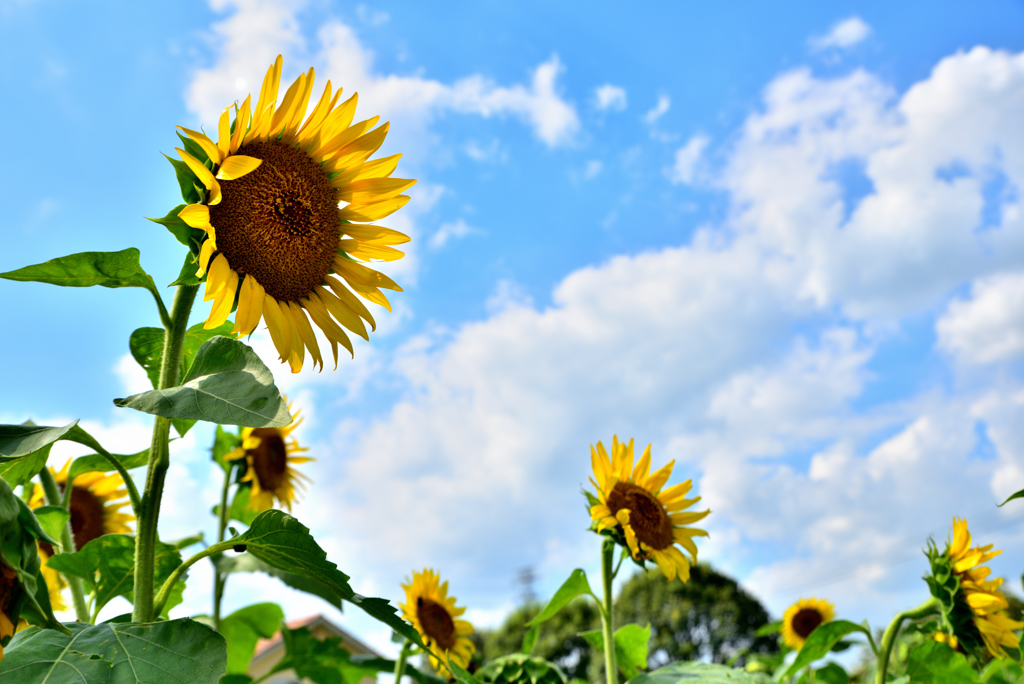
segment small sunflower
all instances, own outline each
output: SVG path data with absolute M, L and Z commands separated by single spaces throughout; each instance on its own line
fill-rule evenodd
M 792 649 L 798 650 L 802 648 L 806 640 L 817 627 L 834 619 L 834 605 L 827 600 L 815 598 L 801 599 L 788 608 L 783 617 L 781 629 L 783 642 Z
M 114 473 L 89 472 L 78 475 L 72 484 L 72 490 L 69 502 L 70 521 L 76 550 L 80 550 L 89 542 L 105 534 L 130 533 L 129 523 L 136 519 L 129 513 L 121 513 L 120 508 L 130 505 L 121 475 Z M 61 491 L 65 490 L 71 462 L 70 458 L 60 471 L 54 473 L 55 480 Z M 44 494 L 41 486 L 37 484 L 29 501 L 30 508 L 35 509 L 45 504 Z M 53 555 L 53 550 L 48 544 L 40 543 L 40 549 L 47 558 Z
M 293 501 L 297 499 L 296 489 L 304 490 L 309 478 L 295 470 L 294 466 L 315 459 L 296 455 L 309 450 L 300 446 L 296 439 L 289 439 L 290 435 L 302 422 L 299 412 L 294 410 L 288 405 L 294 419 L 287 426 L 280 428 L 242 428 L 242 445 L 225 455 L 226 460 L 246 459 L 247 472 L 241 481 L 251 483 L 249 508 L 262 512 L 273 507 L 275 497 L 284 508 L 290 511 Z
M 1003 552 L 991 549 L 993 545 L 971 547 L 972 539 L 965 520 L 953 518 L 953 541 L 948 543 L 941 554 L 932 542 L 927 552 L 933 571 L 926 579 L 934 596 L 939 599 L 951 644 L 958 643 L 967 650 L 978 654 L 983 649 L 993 657 L 1007 657 L 1004 646 L 1016 648 L 1020 643 L 1013 631 L 1024 628 L 1024 622 L 1012 620 L 1006 613 L 1010 605 L 1000 589 L 1002 578 L 988 579 L 992 569 L 982 565 Z
M 421 636 L 425 645 L 432 650 L 440 651 L 441 661 L 431 654 L 430 661 L 435 670 L 445 677 L 450 678 L 451 674 L 447 666 L 448 660 L 466 668 L 475 650 L 473 643 L 466 637 L 474 632 L 472 624 L 457 618 L 465 612 L 465 608 L 456 607 L 456 598 L 448 595 L 448 583 L 439 584 L 440 576 L 431 569 L 425 569 L 420 573 L 413 573 L 412 581 L 402 586 L 406 594 L 406 603 L 400 605 L 405 619 L 412 623 Z
M 264 318 L 279 356 L 297 373 L 302 367 L 306 349 L 322 371 L 323 361 L 309 318 L 331 343 L 336 368 L 339 343 L 353 354 L 352 344 L 341 326 L 368 340 L 365 323 L 375 330 L 375 321 L 358 296 L 391 310 L 380 288 L 402 291 L 391 279 L 359 262 L 390 261 L 405 255 L 392 247 L 409 241 L 405 234 L 369 223 L 391 215 L 410 199 L 404 193 L 416 180 L 391 178 L 401 155 L 367 161 L 382 145 L 390 124 L 376 127 L 378 116 L 353 124 L 357 94 L 338 104 L 342 90 L 333 91 L 329 80 L 318 103 L 303 123 L 313 88 L 314 69 L 303 74 L 278 98 L 282 61 L 280 54 L 267 73 L 254 111 L 248 96 L 230 121 L 231 106 L 224 109 L 219 119 L 217 144 L 203 133 L 179 127 L 191 140 L 193 153 L 175 148 L 205 189 L 200 202 L 186 206 L 178 215 L 187 225 L 207 232 L 199 253 L 197 276 L 206 276 L 205 300 L 214 300 L 205 328 L 223 325 L 238 300 L 233 334 L 249 335 Z
M 622 534 L 634 560 L 639 561 L 653 560 L 669 581 L 678 577 L 685 582 L 689 580 L 690 568 L 697 561 L 697 548 L 692 538 L 696 536 L 708 536 L 706 531 L 686 526 L 705 518 L 711 511 L 683 512 L 701 498 L 684 499 L 691 488 L 690 480 L 661 491 L 673 471 L 674 461 L 650 475 L 650 444 L 634 468 L 634 444 L 632 438 L 628 445 L 618 441 L 617 436 L 613 436 L 611 458 L 600 441 L 591 450 L 594 477 L 590 479 L 598 491 L 597 503 L 589 508 L 595 531 L 613 530 Z M 676 545 L 686 548 L 690 555 L 688 560 Z

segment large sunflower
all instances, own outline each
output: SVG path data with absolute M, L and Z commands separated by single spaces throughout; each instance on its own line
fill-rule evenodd
M 403 618 L 412 623 L 422 637 L 424 644 L 433 651 L 439 651 L 442 661 L 431 654 L 430 663 L 444 678 L 452 677 L 446 663 L 450 661 L 466 668 L 475 650 L 474 644 L 466 637 L 474 632 L 472 624 L 459 618 L 465 611 L 464 607 L 456 607 L 456 598 L 448 595 L 448 582 L 440 583 L 439 575 L 430 569 L 425 569 L 420 573 L 413 573 L 412 581 L 402 586 L 406 594 L 406 603 L 399 606 L 403 611 Z
M 105 534 L 130 533 L 129 523 L 136 519 L 129 513 L 124 513 L 119 510 L 130 504 L 121 475 L 114 473 L 89 472 L 78 475 L 73 482 L 69 505 L 70 520 L 75 546 L 78 551 L 91 541 Z M 53 475 L 62 493 L 66 487 L 71 460 L 69 459 L 62 469 Z M 28 505 L 34 509 L 45 504 L 42 487 L 36 484 Z M 40 547 L 45 557 L 52 556 L 53 549 L 43 542 Z
M 193 153 L 175 148 L 204 188 L 200 203 L 187 205 L 178 215 L 190 226 L 207 232 L 200 250 L 197 276 L 206 276 L 205 300 L 214 300 L 205 328 L 222 325 L 238 301 L 233 333 L 247 336 L 264 319 L 282 361 L 287 361 L 294 373 L 301 369 L 307 348 L 315 364 L 324 365 L 309 318 L 331 343 L 336 368 L 339 342 L 352 354 L 352 345 L 342 326 L 368 340 L 365 321 L 375 330 L 375 321 L 357 295 L 391 310 L 380 288 L 402 291 L 391 279 L 357 261 L 400 259 L 404 254 L 391 246 L 409 241 L 408 237 L 392 229 L 366 224 L 388 216 L 409 201 L 402 193 L 416 181 L 390 178 L 401 155 L 367 161 L 380 147 L 388 130 L 387 122 L 373 130 L 379 116 L 353 124 L 357 94 L 338 104 L 342 90 L 333 91 L 329 80 L 317 105 L 303 122 L 313 87 L 314 69 L 302 74 L 278 100 L 282 61 L 280 55 L 267 73 L 254 111 L 248 96 L 230 121 L 230 106 L 220 115 L 217 144 L 201 132 L 181 128 L 191 139 Z
M 314 460 L 309 457 L 295 455 L 309 450 L 300 446 L 297 440 L 289 437 L 302 421 L 298 411 L 294 411 L 289 404 L 293 421 L 283 428 L 255 428 L 247 427 L 242 429 L 242 445 L 225 455 L 226 460 L 246 459 L 247 472 L 241 481 L 250 483 L 249 508 L 262 512 L 273 507 L 275 497 L 284 508 L 290 511 L 293 502 L 297 497 L 296 489 L 303 490 L 309 478 L 295 470 L 294 465 Z
M 640 561 L 653 560 L 668 580 L 678 578 L 688 582 L 691 565 L 697 562 L 697 549 L 692 537 L 708 536 L 706 531 L 686 526 L 705 518 L 711 511 L 683 512 L 701 498 L 684 499 L 691 488 L 690 480 L 661 491 L 673 471 L 674 461 L 650 475 L 650 444 L 634 468 L 634 444 L 632 439 L 626 445 L 613 436 L 611 457 L 601 442 L 591 448 L 592 464 L 594 476 L 591 480 L 597 490 L 598 503 L 589 509 L 597 532 L 609 529 L 621 532 L 634 560 Z M 690 553 L 690 560 L 685 557 L 676 544 L 680 545 Z
M 809 636 L 817 627 L 834 619 L 834 605 L 827 600 L 815 598 L 801 599 L 787 609 L 782 620 L 781 631 L 783 642 L 792 649 L 800 650 Z
M 949 633 L 940 638 L 951 645 L 956 643 L 975 653 L 981 651 L 981 645 L 992 657 L 1007 657 L 1003 646 L 1018 648 L 1019 642 L 1013 631 L 1024 628 L 1024 622 L 1012 620 L 1006 613 L 1010 605 L 1000 589 L 1002 578 L 988 579 L 992 569 L 982 565 L 1003 552 L 992 548 L 993 544 L 971 547 L 972 539 L 965 520 L 953 518 L 953 537 L 941 555 L 932 544 L 928 552 L 933 571 L 927 579 L 933 594 L 940 599 Z

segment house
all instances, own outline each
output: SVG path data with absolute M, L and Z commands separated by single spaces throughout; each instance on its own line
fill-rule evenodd
M 308 628 L 312 635 L 320 640 L 329 637 L 342 637 L 340 647 L 355 655 L 373 657 L 382 657 L 378 652 L 342 628 L 321 615 L 314 616 L 286 622 L 286 626 L 290 629 Z M 248 671 L 249 676 L 257 680 L 275 667 L 285 655 L 285 647 L 280 632 L 270 639 L 261 639 L 258 643 Z M 287 670 L 275 674 L 263 681 L 267 684 L 303 684 L 310 680 L 299 680 L 293 670 Z M 375 684 L 376 678 L 366 677 L 358 684 Z

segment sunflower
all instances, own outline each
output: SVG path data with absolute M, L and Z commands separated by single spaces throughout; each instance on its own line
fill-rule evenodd
M 980 652 L 982 646 L 993 657 L 1006 657 L 1004 646 L 1018 648 L 1019 642 L 1013 631 L 1024 628 L 1024 622 L 1013 620 L 1005 613 L 1009 606 L 1007 599 L 999 589 L 1003 579 L 987 579 L 992 571 L 983 564 L 1000 554 L 1001 550 L 992 550 L 992 544 L 972 547 L 970 534 L 965 520 L 953 518 L 953 537 L 941 554 L 932 543 L 927 553 L 932 565 L 932 575 L 926 578 L 933 594 L 942 602 L 944 619 L 953 643 L 960 643 L 967 651 Z
M 456 607 L 456 598 L 448 595 L 448 583 L 439 584 L 440 576 L 431 569 L 425 569 L 420 573 L 413 573 L 412 582 L 401 585 L 406 594 L 406 604 L 400 604 L 405 619 L 412 623 L 421 636 L 425 645 L 432 650 L 440 651 L 441 660 L 430 653 L 430 661 L 435 670 L 448 679 L 452 676 L 446 664 L 450 661 L 466 668 L 475 650 L 474 644 L 466 637 L 474 632 L 473 624 L 457 618 L 465 612 L 465 608 Z
M 310 479 L 293 468 L 296 464 L 308 462 L 313 458 L 293 455 L 309 449 L 300 447 L 296 439 L 287 439 L 302 421 L 298 411 L 294 411 L 288 404 L 294 420 L 283 428 L 242 428 L 242 445 L 225 455 L 226 460 L 246 459 L 247 472 L 241 481 L 250 483 L 249 508 L 262 512 L 273 507 L 274 499 L 290 511 L 293 502 L 297 497 L 296 489 L 303 490 Z
M 697 548 L 692 539 L 696 536 L 709 536 L 705 530 L 684 527 L 705 518 L 711 511 L 683 512 L 701 498 L 684 499 L 691 488 L 690 480 L 661 491 L 673 471 L 674 461 L 650 475 L 650 444 L 634 468 L 634 444 L 632 438 L 628 445 L 618 441 L 617 436 L 613 436 L 611 458 L 600 441 L 591 450 L 594 477 L 590 479 L 597 491 L 597 503 L 589 508 L 595 531 L 611 530 L 615 533 L 621 533 L 633 559 L 639 561 L 654 560 L 667 579 L 672 580 L 677 576 L 684 582 L 689 581 L 690 567 L 697 561 Z M 690 553 L 690 560 L 685 557 L 676 544 L 680 545 Z
M 68 585 L 63 577 L 59 572 L 48 567 L 47 562 L 51 556 L 53 549 L 47 544 L 37 542 L 38 551 L 41 563 L 40 570 L 47 587 L 52 610 L 56 612 L 67 610 L 68 606 L 63 597 L 62 592 Z
M 15 594 L 18 589 L 17 576 L 14 570 L 0 563 L 0 660 L 3 660 L 4 641 L 14 635 L 16 630 L 15 622 L 11 620 L 9 613 L 15 598 Z
M 404 254 L 391 246 L 409 242 L 405 234 L 369 223 L 392 214 L 410 199 L 403 194 L 416 180 L 390 178 L 401 155 L 367 161 L 382 145 L 390 124 L 376 127 L 378 116 L 353 124 L 357 94 L 338 104 L 342 90 L 333 91 L 329 80 L 318 103 L 303 123 L 313 88 L 314 69 L 300 75 L 278 100 L 282 61 L 280 54 L 267 72 L 254 111 L 248 96 L 230 121 L 230 107 L 224 109 L 219 119 L 217 144 L 203 133 L 179 127 L 190 139 L 186 150 L 175 148 L 205 190 L 197 203 L 187 205 L 178 215 L 187 225 L 207 232 L 199 251 L 197 277 L 206 276 L 205 301 L 214 300 L 205 328 L 223 325 L 237 302 L 233 334 L 249 335 L 264 318 L 280 357 L 296 372 L 300 371 L 307 348 L 314 364 L 324 365 L 309 318 L 331 343 L 336 369 L 339 343 L 353 354 L 353 346 L 342 327 L 368 340 L 365 322 L 375 331 L 375 321 L 358 296 L 391 310 L 380 288 L 403 291 L 395 282 L 359 261 L 400 259 Z
M 89 472 L 79 475 L 74 479 L 69 504 L 70 521 L 76 550 L 80 550 L 89 542 L 105 534 L 132 532 L 127 524 L 135 519 L 131 514 L 119 512 L 121 508 L 130 504 L 121 475 L 114 473 Z M 60 471 L 54 473 L 55 480 L 61 491 L 65 490 L 71 462 L 70 458 Z M 29 502 L 30 508 L 35 509 L 45 504 L 44 494 L 41 486 L 36 484 Z M 45 557 L 53 556 L 53 550 L 47 543 L 40 543 L 40 548 Z
M 834 619 L 834 605 L 827 600 L 815 598 L 801 599 L 789 607 L 783 616 L 781 630 L 783 642 L 792 649 L 798 650 L 802 648 L 806 640 L 817 627 Z

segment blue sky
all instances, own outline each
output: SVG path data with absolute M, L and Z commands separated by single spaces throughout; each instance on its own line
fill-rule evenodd
M 578 563 L 596 569 L 597 540 L 589 533 L 579 489 L 588 477 L 588 445 L 616 434 L 652 444 L 655 463 L 676 459 L 676 479 L 690 478 L 713 510 L 701 556 L 739 579 L 777 614 L 800 595 L 827 595 L 845 618 L 880 622 L 924 596 L 922 547 L 929 533 L 943 538 L 953 515 L 967 516 L 979 539 L 1009 549 L 992 564 L 1018 591 L 1024 511 L 992 505 L 1024 484 L 1024 217 L 1024 142 L 1018 122 L 1024 103 L 1024 7 L 1011 2 L 951 3 L 735 3 L 714 7 L 668 2 L 629 16 L 613 3 L 425 5 L 218 0 L 149 7 L 108 1 L 85 8 L 42 0 L 0 0 L 0 85 L 9 96 L 0 120 L 8 134 L 0 161 L 5 271 L 73 252 L 137 247 L 158 284 L 174 280 L 183 255 L 165 230 L 141 217 L 162 215 L 179 201 L 173 175 L 160 153 L 174 153 L 174 125 L 213 127 L 220 108 L 251 91 L 279 52 L 289 81 L 308 66 L 361 98 L 359 113 L 393 122 L 381 155 L 404 152 L 398 174 L 419 179 L 409 206 L 384 223 L 412 235 L 407 258 L 384 269 L 406 288 L 378 318 L 378 332 L 335 371 L 290 373 L 275 364 L 265 332 L 251 339 L 308 419 L 298 435 L 318 459 L 308 470 L 317 483 L 296 511 L 363 593 L 398 598 L 401 578 L 426 565 L 439 569 L 479 623 L 494 624 L 516 602 L 515 570 L 532 564 L 546 594 Z M 9 334 L 0 338 L 2 422 L 82 420 L 119 451 L 136 451 L 148 444 L 148 420 L 114 409 L 109 400 L 144 388 L 145 378 L 126 352 L 129 333 L 157 321 L 145 292 L 65 289 L 0 281 Z M 205 458 L 211 431 L 200 428 L 176 444 L 162 534 L 169 538 L 212 523 L 194 516 L 214 503 L 219 485 Z M 231 584 L 230 605 L 283 596 L 291 618 L 329 609 L 257 577 Z M 182 614 L 207 610 L 209 574 L 197 566 Z M 384 649 L 388 634 L 348 611 L 341 619 Z

